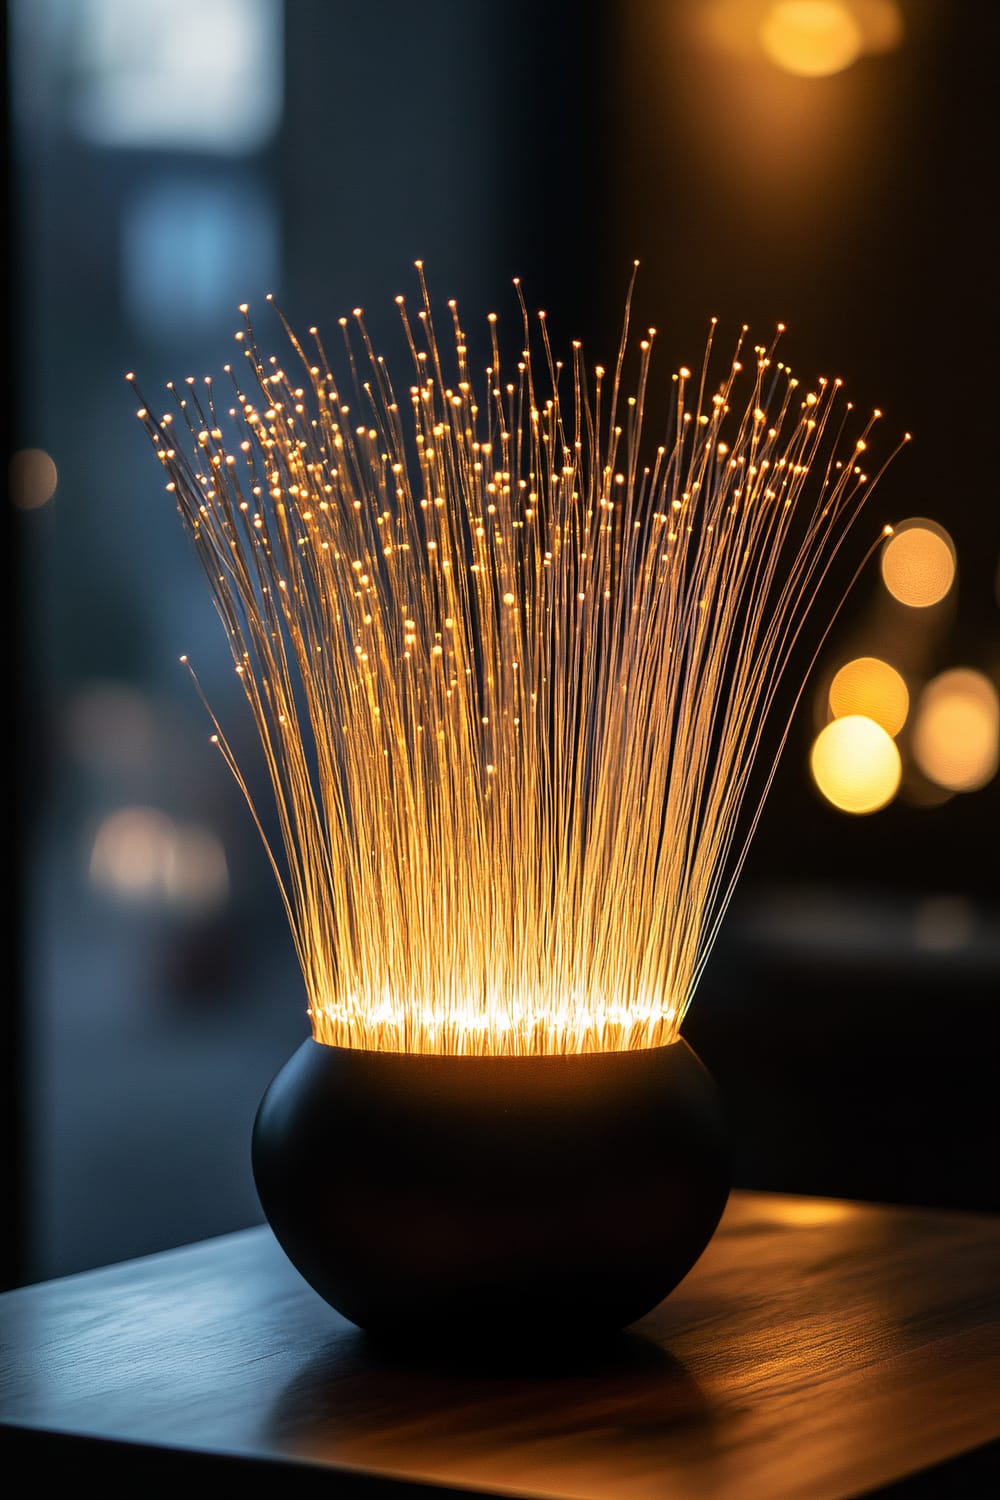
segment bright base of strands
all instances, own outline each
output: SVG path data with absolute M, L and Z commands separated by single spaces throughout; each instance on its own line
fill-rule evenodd
M 805 624 L 873 486 L 863 459 L 879 412 L 858 423 L 838 378 L 803 386 L 770 344 L 751 344 L 746 327 L 721 357 L 713 320 L 699 369 L 677 368 L 655 421 L 649 416 L 654 328 L 631 337 L 631 287 L 614 365 L 590 364 L 578 340 L 560 358 L 543 311 L 531 316 L 516 282 L 516 343 L 503 357 L 498 319 L 490 314 L 478 349 L 449 301 L 450 337 L 438 334 L 420 262 L 418 310 L 396 298 L 407 353 L 402 378 L 373 347 L 360 309 L 340 320 L 345 349 L 337 371 L 314 328 L 303 341 L 284 322 L 292 368 L 261 354 L 245 307 L 243 375 L 227 365 L 224 398 L 210 379 L 171 385 L 174 412 L 139 411 L 208 579 L 257 731 L 280 833 L 272 839 L 254 800 L 255 771 L 238 760 L 214 714 L 215 740 L 246 797 L 276 878 L 303 974 L 313 1038 L 331 1046 L 398 1052 L 521 1055 L 649 1049 L 674 1041 L 702 974 L 763 807 L 804 680 L 783 682 L 802 650 Z
M 336 1012 L 329 1008 L 310 1012 L 314 1040 L 330 1046 L 380 1052 L 440 1054 L 468 1056 L 523 1056 L 608 1053 L 665 1046 L 677 1039 L 678 1018 L 675 1012 L 654 1013 L 654 1009 L 609 1007 L 592 1019 L 589 998 L 568 1006 L 563 1016 L 556 1005 L 547 1013 L 539 1010 L 539 996 L 526 996 L 522 1002 L 516 997 L 486 1003 L 479 1015 L 457 1010 L 426 1013 L 400 1005 L 380 1011 L 361 1008 Z M 392 1010 L 403 1011 L 402 1021 Z

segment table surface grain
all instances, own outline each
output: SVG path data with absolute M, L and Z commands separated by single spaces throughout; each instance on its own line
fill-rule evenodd
M 184 1456 L 190 1468 L 224 1458 L 282 1474 L 278 1493 L 294 1493 L 294 1479 L 322 1477 L 329 1496 L 363 1493 L 497 1495 L 565 1500 L 838 1500 L 873 1492 L 965 1454 L 991 1450 L 1000 1435 L 1000 1220 L 989 1216 L 736 1191 L 704 1257 L 669 1298 L 610 1346 L 558 1358 L 456 1364 L 432 1349 L 380 1349 L 320 1300 L 290 1266 L 265 1226 L 0 1295 L 0 1436 L 32 1444 L 36 1462 L 57 1448 L 112 1464 L 126 1452 L 153 1462 Z

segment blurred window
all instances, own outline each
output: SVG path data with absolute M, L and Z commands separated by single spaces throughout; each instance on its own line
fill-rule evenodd
M 271 140 L 282 118 L 282 0 L 102 0 L 72 0 L 72 25 L 66 29 L 70 120 L 79 134 L 96 145 L 240 155 L 259 150 Z M 43 0 L 42 8 L 63 10 L 60 0 Z
M 159 345 L 182 341 L 186 346 L 192 333 L 216 327 L 221 309 L 234 309 L 236 287 L 244 297 L 259 297 L 271 290 L 279 272 L 279 247 L 272 192 L 254 181 L 214 180 L 177 172 L 159 176 L 125 203 L 122 226 L 122 289 L 126 313 L 136 328 Z

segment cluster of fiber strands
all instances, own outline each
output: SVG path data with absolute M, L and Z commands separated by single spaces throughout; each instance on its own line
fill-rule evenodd
M 578 342 L 557 359 L 543 313 L 529 314 L 517 282 L 516 349 L 502 360 L 497 317 L 487 319 L 477 366 L 454 303 L 447 303 L 448 337 L 436 332 L 422 268 L 418 311 L 396 299 L 408 348 L 401 385 L 372 344 L 360 310 L 344 320 L 339 374 L 314 328 L 301 341 L 282 318 L 291 368 L 261 354 L 248 314 L 238 334 L 246 369 L 225 368 L 225 398 L 210 380 L 171 386 L 175 409 L 159 417 L 139 411 L 204 566 L 260 738 L 282 837 L 272 848 L 241 766 L 215 717 L 215 738 L 244 791 L 267 849 L 295 941 L 316 1040 L 358 1048 L 457 1053 L 553 1053 L 643 1048 L 673 1041 L 699 981 L 771 781 L 801 681 L 778 693 L 821 585 L 873 484 L 861 467 L 876 411 L 856 430 L 839 379 L 804 388 L 770 345 L 751 345 L 745 327 L 721 360 L 713 321 L 699 370 L 677 369 L 651 418 L 653 329 L 633 339 L 627 308 L 614 367 L 591 366 Z

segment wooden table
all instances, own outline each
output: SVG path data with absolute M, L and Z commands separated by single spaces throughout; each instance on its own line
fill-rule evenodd
M 394 1355 L 378 1349 L 305 1286 L 264 1226 L 0 1296 L 0 1434 L 14 1454 L 29 1458 L 33 1477 L 225 1479 L 281 1497 L 316 1491 L 328 1496 L 510 1496 L 568 1500 L 832 1500 L 874 1494 L 1000 1495 L 995 1443 L 1000 1436 L 1000 1219 L 982 1216 L 737 1191 L 712 1244 L 679 1289 L 611 1347 L 571 1361 L 459 1369 L 427 1349 Z

